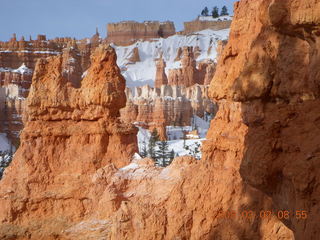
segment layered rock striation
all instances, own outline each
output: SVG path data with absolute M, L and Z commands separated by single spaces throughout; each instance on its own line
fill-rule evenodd
M 117 45 L 129 45 L 139 40 L 150 40 L 153 38 L 166 38 L 176 33 L 174 23 L 169 21 L 165 22 L 153 21 L 148 21 L 141 23 L 133 21 L 126 21 L 118 23 L 109 23 L 107 26 L 107 41 L 111 43 L 111 42 Z
M 184 29 L 182 32 L 182 34 L 188 34 L 204 30 L 206 29 L 219 30 L 230 28 L 231 22 L 233 22 L 229 19 L 225 19 L 213 21 L 213 19 L 209 20 L 204 20 L 197 18 L 198 19 L 188 22 L 184 22 Z
M 108 165 L 113 168 L 120 167 L 128 164 L 131 157 L 137 150 L 136 136 L 137 130 L 129 124 L 124 124 L 119 121 L 119 109 L 125 106 L 125 79 L 121 76 L 120 71 L 116 64 L 116 54 L 112 48 L 102 45 L 96 50 L 91 59 L 92 63 L 85 78 L 81 82 L 81 88 L 75 88 L 63 75 L 63 56 L 39 60 L 36 67 L 24 117 L 25 127 L 21 135 L 21 145 L 15 156 L 13 162 L 6 170 L 0 186 L 0 239 L 24 239 L 28 237 L 32 239 L 52 239 L 67 226 L 93 213 L 101 192 L 92 179 L 92 174 L 102 167 Z

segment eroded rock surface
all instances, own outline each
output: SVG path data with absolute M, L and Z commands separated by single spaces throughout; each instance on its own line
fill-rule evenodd
M 121 167 L 129 164 L 131 157 L 137 150 L 136 137 L 137 131 L 134 127 L 122 123 L 118 120 L 119 114 L 119 109 L 125 106 L 125 82 L 116 63 L 116 55 L 113 49 L 102 45 L 96 50 L 91 59 L 92 63 L 87 75 L 82 81 L 80 88 L 74 88 L 68 80 L 63 76 L 63 57 L 59 56 L 38 61 L 35 71 L 32 85 L 27 102 L 27 108 L 25 116 L 25 127 L 21 136 L 21 146 L 15 155 L 13 162 L 5 172 L 0 188 L 0 233 L 1 239 L 24 239 L 30 237 L 34 239 L 52 239 L 67 226 L 84 218 L 93 212 L 98 199 L 95 186 L 90 177 L 101 167 L 107 165 Z
M 210 96 L 219 102 L 219 110 L 212 123 L 203 147 L 203 156 L 200 162 L 188 157 L 175 159 L 168 168 L 162 169 L 154 167 L 150 159 L 135 160 L 125 167 L 118 169 L 129 161 L 119 160 L 120 155 L 131 151 L 118 149 L 109 141 L 101 140 L 101 135 L 123 137 L 116 119 L 120 107 L 125 106 L 124 87 L 117 69 L 102 67 L 112 54 L 99 55 L 82 83 L 80 89 L 69 88 L 60 77 L 59 68 L 61 61 L 59 57 L 52 59 L 50 64 L 40 63 L 28 101 L 27 127 L 24 131 L 22 147 L 18 151 L 1 184 L 0 203 L 1 237 L 5 239 L 15 238 L 50 239 L 193 239 L 318 239 L 319 189 L 319 122 L 318 45 L 319 5 L 312 1 L 243 0 L 235 4 L 235 15 L 229 42 L 224 49 L 217 67 L 217 72 L 211 83 Z M 307 211 L 308 219 L 299 219 L 295 216 L 280 220 L 276 217 L 261 218 L 260 211 Z M 106 76 L 111 76 L 107 82 L 101 80 Z M 119 145 L 123 147 L 133 149 L 132 145 Z M 253 218 L 246 215 L 250 211 L 254 213 Z M 126 134 L 130 135 L 134 130 L 125 130 Z M 107 98 L 102 96 L 106 90 Z
M 216 74 L 210 86 L 212 98 L 224 101 L 229 108 L 236 104 L 240 107 L 231 111 L 237 111 L 247 129 L 241 144 L 246 147 L 241 158 L 241 176 L 246 182 L 260 190 L 272 198 L 274 205 L 274 211 L 284 210 L 290 212 L 290 218 L 281 220 L 294 232 L 295 239 L 318 239 L 320 235 L 318 216 L 320 211 L 319 170 L 320 163 L 319 150 L 320 134 L 318 125 L 319 119 L 319 68 L 315 66 L 319 63 L 319 35 L 320 23 L 319 4 L 315 1 L 301 1 L 293 0 L 281 1 L 275 0 L 261 1 L 241 1 L 235 5 L 235 16 L 229 41 L 220 59 Z M 307 216 L 298 218 L 302 211 L 306 211 Z

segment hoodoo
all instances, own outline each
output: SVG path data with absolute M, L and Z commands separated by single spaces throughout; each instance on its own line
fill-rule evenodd
M 320 67 L 320 4 L 313 0 L 241 0 L 235 4 L 234 14 L 228 43 L 210 30 L 189 36 L 197 42 L 203 40 L 204 45 L 180 46 L 171 51 L 166 43 L 186 41 L 187 37 L 176 36 L 154 41 L 153 37 L 165 37 L 174 33 L 172 24 L 125 22 L 109 25 L 110 39 L 128 47 L 113 45 L 122 58 L 119 64 L 124 75 L 130 80 L 149 80 L 146 76 L 141 79 L 137 66 L 152 66 L 149 74 L 157 77 L 156 87 L 140 86 L 126 89 L 125 81 L 118 66 L 115 50 L 105 45 L 98 46 L 92 56 L 89 68 L 81 78 L 77 67 L 81 59 L 78 52 L 68 51 L 61 55 L 39 60 L 35 68 L 24 115 L 25 127 L 21 135 L 21 145 L 0 182 L 0 239 L 69 240 L 105 239 L 112 240 L 217 240 L 263 239 L 290 240 L 318 240 L 320 235 L 320 168 Z M 147 125 L 165 128 L 183 127 L 197 114 L 208 112 L 208 108 L 214 109 L 215 116 L 202 146 L 201 157 L 182 156 L 174 158 L 167 167 L 155 166 L 155 159 L 140 158 L 137 153 L 137 129 L 129 123 L 134 122 L 139 126 Z M 0 108 L 4 108 L 5 94 L 0 91 Z M 148 59 L 159 64 L 143 65 Z M 218 63 L 208 58 L 218 54 Z M 72 70 L 69 77 L 65 69 Z M 198 86 L 205 82 L 211 86 Z M 219 39 L 223 41 L 213 45 Z
M 12 164 L 6 171 L 0 185 L 0 239 L 23 239 L 29 235 L 32 239 L 50 239 L 65 226 L 73 222 L 78 221 L 93 212 L 100 193 L 96 188 L 98 185 L 93 182 L 92 175 L 100 168 L 107 165 L 111 167 L 122 167 L 128 164 L 132 156 L 137 150 L 136 138 L 137 130 L 130 125 L 125 125 L 118 120 L 119 114 L 119 109 L 125 106 L 125 79 L 121 76 L 120 71 L 116 64 L 116 54 L 112 48 L 102 45 L 96 49 L 91 59 L 92 63 L 85 78 L 81 81 L 81 88 L 74 88 L 62 74 L 63 56 L 58 56 L 38 61 L 33 78 L 25 115 L 25 127 L 21 136 L 21 145 L 15 156 Z

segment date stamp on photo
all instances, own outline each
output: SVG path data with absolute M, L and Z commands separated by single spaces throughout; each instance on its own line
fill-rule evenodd
M 283 219 L 285 220 L 294 219 L 292 218 L 304 220 L 308 218 L 308 212 L 303 210 L 290 211 L 286 210 L 280 210 L 276 211 L 270 210 L 263 210 L 256 212 L 258 211 L 245 210 L 241 211 L 229 210 L 225 211 L 219 210 L 214 212 L 217 218 L 226 219 L 234 219 L 238 218 L 249 219 L 253 219 L 257 217 L 263 219 L 275 217 L 281 220 Z

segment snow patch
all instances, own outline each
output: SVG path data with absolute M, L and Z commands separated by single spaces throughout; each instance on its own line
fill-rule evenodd
M 230 21 L 234 18 L 231 16 L 225 15 L 227 16 L 221 16 L 217 18 L 213 18 L 212 16 L 201 16 L 197 19 L 200 21 Z

